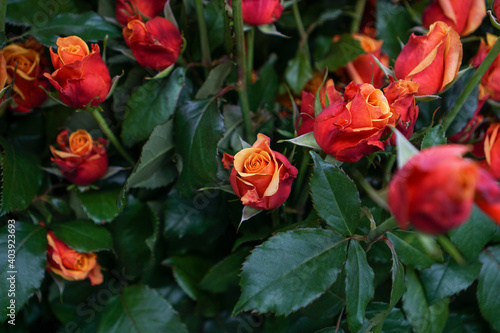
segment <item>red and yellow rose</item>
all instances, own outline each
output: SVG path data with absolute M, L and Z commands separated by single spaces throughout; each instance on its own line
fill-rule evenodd
M 75 36 L 71 36 L 64 38 L 57 38 L 57 44 L 58 48 L 56 53 L 50 47 L 50 54 L 55 71 L 51 74 L 46 73 L 45 75 L 58 92 L 62 101 L 69 106 L 76 109 L 82 109 L 88 106 L 97 106 L 105 100 L 111 87 L 111 80 L 108 68 L 101 57 L 99 46 L 93 43 L 91 52 L 83 40 Z
M 233 156 L 225 153 L 222 160 L 225 168 L 229 169 L 233 166 L 230 176 L 230 182 L 233 190 L 237 196 L 241 198 L 242 204 L 259 209 L 268 210 L 276 208 L 283 204 L 289 196 L 293 180 L 297 175 L 298 171 L 288 160 L 285 156 L 275 151 L 271 150 L 269 137 L 259 133 L 257 137 L 257 141 L 249 148 L 243 149 Z
M 108 160 L 105 147 L 106 141 L 102 138 L 98 138 L 97 140 L 93 140 L 89 133 L 84 130 L 78 130 L 70 135 L 68 130 L 64 130 L 58 135 L 57 140 L 60 150 L 56 150 L 53 146 L 49 146 L 54 157 L 50 159 L 57 164 L 63 176 L 71 182 L 78 185 L 89 185 L 104 176 L 108 168 Z

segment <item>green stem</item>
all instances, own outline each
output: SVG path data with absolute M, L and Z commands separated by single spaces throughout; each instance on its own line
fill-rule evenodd
M 122 156 L 133 166 L 135 165 L 135 162 L 125 150 L 121 144 L 112 131 L 111 131 L 106 122 L 97 108 L 90 108 L 89 111 L 92 115 L 105 135 L 111 142 Z
M 299 8 L 297 2 L 294 2 L 292 6 L 294 16 L 301 40 L 300 43 L 300 47 L 302 47 L 306 55 L 306 57 L 309 63 L 310 63 L 310 54 L 307 39 L 308 41 L 308 35 L 304 27 L 303 23 L 301 19 Z
M 247 72 L 244 31 L 242 9 L 242 0 L 233 0 L 232 3 L 234 26 L 236 45 L 236 53 L 238 68 L 238 91 L 242 112 L 245 131 L 245 137 L 248 142 L 254 142 L 254 135 L 251 122 L 250 110 L 247 92 L 247 83 L 246 85 Z
M 370 230 L 370 231 L 366 237 L 367 242 L 370 244 L 375 241 L 381 236 L 387 232 L 397 227 L 399 225 L 394 217 L 391 217 L 381 224 L 375 228 Z
M 450 254 L 450 255 L 459 265 L 463 265 L 465 262 L 461 254 L 455 246 L 446 236 L 442 235 L 438 235 L 437 238 L 438 241 L 445 251 Z
M 353 19 L 351 26 L 351 33 L 357 33 L 359 30 L 361 23 L 362 18 L 366 3 L 366 0 L 357 0 L 357 1 L 354 14 Z
M 469 96 L 477 85 L 479 84 L 481 79 L 495 59 L 500 52 L 500 38 L 498 38 L 489 52 L 470 80 L 467 84 L 455 103 L 452 109 L 448 113 L 445 118 L 443 122 L 443 127 L 445 131 L 447 130 L 459 112 Z
M 246 41 L 247 61 L 247 76 L 246 74 L 247 85 L 250 85 L 252 76 L 254 57 L 254 45 L 255 33 L 255 29 L 256 28 L 252 27 L 251 28 L 247 33 Z
M 206 23 L 203 12 L 203 5 L 202 0 L 195 0 L 196 8 L 196 12 L 199 29 L 201 43 L 202 63 L 204 66 L 209 67 L 211 63 L 210 48 L 209 49 L 208 35 L 207 30 Z

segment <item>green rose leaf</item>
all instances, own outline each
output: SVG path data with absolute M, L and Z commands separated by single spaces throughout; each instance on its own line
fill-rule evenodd
M 39 162 L 34 155 L 27 154 L 11 145 L 8 141 L 0 137 L 0 184 L 3 184 L 0 188 L 0 216 L 13 210 L 22 210 L 27 208 L 35 196 L 41 183 L 42 171 L 38 166 Z
M 82 14 L 64 13 L 50 18 L 48 22 L 41 22 L 33 26 L 27 33 L 35 38 L 41 43 L 47 46 L 55 45 L 57 39 L 62 34 L 69 36 L 74 35 L 79 37 L 85 41 L 92 41 L 103 40 L 107 35 L 109 38 L 120 37 L 122 33 L 116 26 L 109 22 L 99 15 L 93 12 L 87 12 Z
M 132 332 L 134 333 L 149 332 L 188 333 L 186 326 L 181 321 L 179 316 L 169 303 L 154 290 L 146 286 L 138 285 L 126 287 L 121 294 L 112 300 L 105 309 L 98 326 L 97 333 L 115 333 Z
M 125 145 L 132 146 L 140 141 L 147 139 L 151 134 L 156 126 L 164 123 L 172 117 L 181 97 L 181 93 L 185 84 L 185 68 L 176 68 L 167 79 L 155 80 L 151 80 L 138 88 L 132 95 L 128 101 L 124 118 L 121 136 Z
M 492 326 L 496 331 L 500 330 L 500 318 L 498 310 L 500 309 L 500 299 L 497 293 L 500 287 L 500 246 L 495 246 L 489 247 L 483 251 L 479 257 L 479 261 L 481 262 L 482 266 L 478 279 L 477 298 L 479 303 L 479 307 L 483 316 Z
M 367 261 L 365 251 L 358 242 L 353 240 L 350 243 L 345 269 L 346 269 L 346 302 L 347 320 L 351 331 L 357 331 L 362 325 L 364 321 L 366 307 L 374 295 L 374 273 Z
M 408 320 L 416 333 L 424 333 L 428 332 L 439 333 L 443 332 L 448 316 L 448 311 L 449 299 L 445 298 L 430 305 L 426 298 L 424 290 L 414 270 L 408 269 L 406 273 L 406 282 L 407 290 L 403 297 L 403 308 L 406 314 Z
M 84 212 L 92 220 L 97 223 L 110 222 L 119 214 L 119 210 L 116 204 L 120 189 L 118 188 L 109 189 L 96 191 L 91 190 L 84 192 L 77 192 L 76 197 L 80 202 Z
M 224 132 L 224 125 L 223 120 L 218 110 L 216 100 L 210 99 L 195 101 L 189 101 L 180 106 L 177 111 L 174 118 L 174 130 L 176 134 L 175 140 L 176 144 L 176 151 L 182 159 L 182 170 L 178 180 L 177 187 L 182 195 L 187 196 L 191 196 L 198 189 L 212 183 L 217 183 L 217 145 Z
M 91 252 L 111 249 L 113 246 L 111 235 L 107 229 L 90 221 L 80 220 L 76 220 L 74 221 L 50 224 L 50 228 L 56 237 L 62 240 L 62 241 L 73 249 L 80 252 Z
M 256 248 L 243 264 L 240 283 L 242 290 L 242 294 L 232 313 L 234 314 L 244 311 L 253 310 L 262 313 L 270 311 L 278 315 L 287 315 L 309 304 L 320 296 L 336 281 L 345 260 L 347 244 L 342 237 L 331 231 L 320 229 L 301 229 L 277 234 Z M 295 293 L 290 293 L 291 289 Z
M 359 194 L 355 184 L 340 168 L 326 162 L 315 152 L 311 152 L 315 165 L 314 174 L 311 178 L 311 193 L 314 205 L 319 214 L 328 224 L 339 232 L 346 235 L 352 235 L 356 229 L 359 221 L 361 212 Z

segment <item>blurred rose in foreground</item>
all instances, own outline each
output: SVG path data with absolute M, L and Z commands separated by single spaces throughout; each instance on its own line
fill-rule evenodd
M 259 209 L 268 210 L 276 208 L 283 204 L 289 196 L 293 180 L 297 175 L 298 171 L 295 167 L 291 165 L 287 158 L 278 152 L 271 150 L 269 137 L 259 133 L 257 136 L 257 141 L 249 148 L 243 149 L 233 156 L 224 153 L 222 160 L 225 168 L 229 169 L 233 166 L 230 176 L 230 182 L 233 190 L 237 196 L 241 198 L 242 204 Z
M 11 44 L 7 46 L 0 51 L 0 90 L 7 84 L 13 84 L 13 102 L 10 106 L 13 111 L 18 112 L 30 112 L 32 108 L 40 106 L 48 97 L 45 91 L 38 86 L 42 85 L 47 91 L 50 85 L 45 77 L 47 62 L 43 55 L 44 47 L 31 37 L 24 43 Z
M 50 48 L 51 59 L 55 70 L 52 74 L 44 74 L 49 80 L 58 92 L 62 101 L 69 106 L 76 109 L 83 109 L 89 106 L 97 106 L 105 100 L 111 87 L 111 80 L 108 68 L 101 57 L 98 44 L 92 44 L 92 51 L 90 51 L 86 43 L 78 37 L 74 36 L 64 38 L 57 38 L 57 44 L 58 48 L 56 53 Z
M 433 234 L 446 232 L 466 222 L 471 213 L 474 202 L 498 223 L 500 223 L 500 188 L 496 182 L 489 173 L 481 168 L 473 161 L 462 157 L 468 150 L 468 146 L 458 145 L 445 145 L 425 149 L 410 159 L 401 169 L 396 172 L 389 185 L 388 202 L 391 210 L 400 225 L 405 228 L 410 224 L 421 231 Z
M 421 36 L 411 35 L 408 43 L 404 46 L 395 63 L 395 74 L 397 78 L 417 82 L 419 85 L 418 95 L 430 95 L 439 93 L 451 82 L 455 79 L 462 61 L 462 44 L 460 40 L 460 36 L 449 26 L 441 21 L 431 24 L 429 34 Z
M 149 19 L 158 15 L 162 12 L 166 2 L 166 0 L 116 0 L 116 18 L 119 23 L 123 26 L 127 25 L 128 18 L 137 15 Z
M 78 130 L 70 135 L 68 130 L 64 130 L 58 135 L 57 140 L 60 150 L 56 150 L 53 146 L 49 146 L 54 157 L 50 159 L 57 164 L 63 176 L 71 182 L 77 185 L 89 185 L 104 176 L 108 168 L 108 160 L 105 147 L 106 141 L 102 138 L 98 138 L 97 140 L 93 140 L 89 133 L 84 130 Z
M 456 32 L 462 36 L 467 36 L 476 30 L 481 24 L 486 14 L 485 0 L 434 0 L 424 11 L 422 17 L 424 27 L 429 28 L 434 22 L 441 21 L 452 27 Z
M 357 84 L 351 83 L 345 88 L 344 101 L 326 107 L 316 118 L 314 125 L 314 135 L 317 142 L 324 152 L 333 156 L 340 161 L 349 162 L 355 162 L 367 155 L 376 151 L 384 149 L 387 143 L 381 141 L 381 136 L 386 133 L 387 125 L 395 125 L 395 119 L 388 102 L 382 91 L 374 88 L 371 84 Z
M 84 253 L 78 252 L 72 249 L 55 236 L 52 231 L 48 231 L 47 236 L 48 243 L 47 258 L 47 269 L 67 280 L 72 280 L 70 281 L 89 279 L 92 285 L 97 285 L 103 283 L 103 277 L 101 272 L 101 268 L 97 261 L 97 255 L 94 253 Z
M 160 71 L 174 64 L 179 56 L 183 42 L 181 34 L 176 26 L 167 19 L 160 17 L 156 17 L 144 23 L 139 16 L 137 16 L 129 19 L 127 26 L 123 28 L 123 34 L 125 41 L 132 51 L 138 63 L 142 66 Z

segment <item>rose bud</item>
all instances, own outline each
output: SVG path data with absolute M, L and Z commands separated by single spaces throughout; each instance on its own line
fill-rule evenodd
M 47 62 L 43 55 L 44 47 L 31 37 L 24 43 L 14 44 L 10 44 L 0 51 L 5 61 L 6 77 L 0 74 L 0 81 L 9 84 L 14 83 L 12 96 L 14 101 L 9 107 L 16 112 L 30 112 L 32 108 L 40 106 L 48 97 L 45 91 L 38 86 L 40 85 L 47 89 L 50 85 L 43 75 L 46 71 Z
M 279 19 L 284 9 L 283 5 L 282 5 L 280 0 L 242 0 L 242 9 L 243 19 L 244 23 L 255 26 L 269 24 L 273 23 Z
M 53 52 L 52 47 L 50 49 L 51 60 L 55 70 L 52 74 L 44 74 L 56 89 L 62 101 L 69 106 L 76 109 L 83 109 L 89 105 L 96 106 L 103 102 L 106 98 L 111 87 L 111 80 L 108 68 L 101 57 L 98 44 L 93 44 L 91 53 L 86 43 L 81 38 L 74 36 L 57 39 L 57 53 Z
M 434 0 L 424 11 L 422 15 L 423 26 L 428 29 L 434 22 L 441 21 L 452 27 L 459 35 L 466 36 L 472 33 L 480 26 L 486 14 L 485 0 Z
M 500 123 L 495 123 L 490 125 L 486 133 L 484 141 L 484 152 L 487 164 L 489 168 L 490 173 L 495 179 L 500 180 L 500 138 L 499 133 L 500 127 Z
M 461 157 L 468 151 L 468 147 L 463 145 L 443 145 L 425 149 L 410 159 L 394 176 L 389 184 L 388 201 L 391 210 L 401 227 L 406 228 L 408 222 L 418 229 L 430 234 L 444 233 L 466 222 L 471 213 L 474 202 L 498 223 L 500 223 L 500 188 L 493 178 L 473 161 Z
M 395 74 L 397 78 L 416 82 L 420 85 L 418 95 L 430 95 L 438 93 L 444 89 L 446 85 L 454 80 L 460 67 L 462 59 L 462 44 L 460 40 L 460 36 L 450 27 L 442 22 L 436 22 L 430 26 L 429 34 L 421 36 L 411 35 L 408 42 L 403 48 L 395 63 Z
M 375 88 L 380 88 L 384 85 L 385 79 L 385 74 L 372 57 L 373 54 L 384 66 L 389 66 L 389 58 L 387 54 L 381 52 L 383 41 L 379 41 L 365 35 L 356 33 L 352 36 L 360 42 L 361 46 L 366 53 L 359 56 L 347 65 L 346 68 L 349 76 L 351 80 L 358 84 L 365 83 L 372 83 Z
M 52 231 L 48 231 L 47 236 L 48 243 L 47 256 L 47 269 L 67 280 L 72 280 L 70 281 L 89 279 L 92 285 L 100 285 L 103 281 L 103 277 L 101 272 L 101 268 L 97 261 L 97 255 L 94 253 L 84 253 L 78 252 L 72 249 L 55 236 Z
M 296 168 L 292 166 L 286 157 L 279 153 L 270 149 L 270 138 L 260 133 L 257 136 L 257 141 L 249 148 L 243 149 L 233 156 L 224 153 L 222 161 L 225 168 L 229 169 L 233 166 L 230 176 L 230 182 L 233 190 L 238 197 L 240 197 L 243 205 L 265 210 L 270 210 L 278 207 L 284 203 L 290 194 L 292 183 L 298 172 Z
M 412 136 L 417 118 L 419 110 L 415 103 L 415 95 L 419 88 L 419 84 L 415 82 L 403 80 L 390 82 L 390 85 L 383 89 L 385 97 L 386 97 L 394 117 L 396 118 L 396 128 L 408 139 Z M 396 140 L 395 135 L 391 135 L 390 144 L 394 146 L 396 145 Z
M 132 51 L 138 63 L 142 66 L 160 71 L 174 64 L 179 56 L 183 42 L 181 34 L 176 26 L 167 19 L 160 17 L 156 17 L 143 24 L 139 16 L 130 18 L 127 26 L 123 28 L 123 34 L 125 41 Z
M 116 0 L 116 20 L 123 26 L 127 26 L 128 18 L 133 16 L 138 15 L 147 19 L 153 18 L 158 15 L 163 11 L 166 1 L 167 0 Z
M 500 56 L 497 56 L 494 60 L 481 79 L 481 82 L 479 88 L 479 100 L 491 98 L 496 101 L 500 101 Z M 477 53 L 471 60 L 471 65 L 477 69 L 493 46 L 497 39 L 497 36 L 487 33 L 486 40 L 481 40 L 480 47 Z
M 315 112 L 314 108 L 315 100 L 315 94 L 307 91 L 302 91 L 302 98 L 300 106 L 300 114 L 296 122 L 296 127 L 298 130 L 298 136 L 314 131 L 314 124 Z M 327 100 L 329 105 L 344 101 L 343 100 L 342 94 L 336 90 L 334 84 L 333 80 L 329 79 L 325 84 L 321 91 L 319 95 L 322 108 L 327 107 Z
M 395 125 L 395 119 L 388 102 L 381 90 L 374 88 L 370 83 L 358 84 L 350 83 L 345 90 L 344 97 L 345 101 L 330 105 L 323 110 L 314 121 L 314 135 L 317 142 L 324 152 L 333 156 L 340 161 L 347 162 L 354 162 L 371 153 L 385 148 L 386 143 L 379 140 L 389 125 Z
M 49 146 L 54 157 L 50 159 L 57 164 L 64 177 L 74 184 L 84 186 L 90 184 L 104 176 L 108 168 L 108 160 L 106 150 L 104 146 L 107 142 L 102 138 L 98 138 L 97 140 L 93 140 L 89 133 L 84 130 L 77 130 L 68 137 L 68 130 L 64 130 L 58 135 L 57 140 L 60 150 L 56 150 L 53 146 Z

